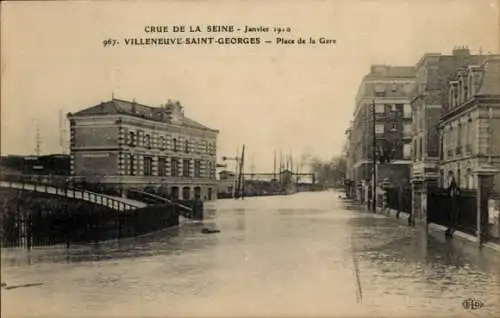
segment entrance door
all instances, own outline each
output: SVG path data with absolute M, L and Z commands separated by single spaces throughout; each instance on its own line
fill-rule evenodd
M 197 200 L 201 198 L 201 188 L 199 187 L 195 187 L 194 190 L 194 196 L 196 200 L 197 198 Z
M 189 200 L 190 198 L 190 188 L 188 187 L 183 187 L 182 194 L 183 201 L 184 200 Z
M 179 188 L 175 186 L 173 187 L 171 187 L 171 192 L 170 190 L 171 195 L 171 199 L 174 200 L 178 200 L 179 198 Z

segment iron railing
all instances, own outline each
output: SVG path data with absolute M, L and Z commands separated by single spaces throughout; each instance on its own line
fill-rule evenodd
M 2 175 L 0 178 L 0 186 L 4 187 L 43 193 L 52 194 L 68 198 L 81 200 L 102 205 L 120 211 L 134 209 L 142 207 L 142 205 L 129 203 L 120 198 L 87 190 L 84 184 L 75 182 L 75 179 L 71 180 L 65 176 L 52 176 L 30 175 Z

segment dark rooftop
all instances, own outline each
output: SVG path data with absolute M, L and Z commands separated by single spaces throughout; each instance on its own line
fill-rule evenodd
M 171 116 L 175 109 L 181 113 L 179 125 L 185 126 L 203 130 L 218 131 L 207 127 L 183 115 L 182 106 L 179 102 L 170 102 L 159 107 L 156 107 L 140 104 L 134 101 L 129 101 L 113 98 L 113 99 L 94 106 L 89 107 L 69 115 L 76 117 L 85 116 L 102 115 L 123 114 L 136 117 L 145 118 L 154 121 L 173 123 Z

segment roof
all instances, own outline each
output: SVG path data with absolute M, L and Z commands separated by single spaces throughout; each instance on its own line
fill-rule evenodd
M 373 79 L 388 79 L 407 78 L 411 78 L 415 77 L 415 66 L 401 66 L 379 65 L 371 65 L 371 72 L 364 77 L 364 80 Z
M 370 73 L 364 76 L 358 90 L 356 99 L 371 97 L 396 98 L 407 98 L 412 89 L 413 88 L 406 83 L 408 80 L 413 81 L 416 77 L 416 71 L 414 66 L 401 66 L 379 65 L 372 65 L 371 68 Z M 380 95 L 384 90 L 385 92 L 384 96 Z M 404 84 L 399 81 L 397 80 L 404 80 Z
M 169 116 L 172 112 L 170 110 L 164 107 L 156 107 L 140 104 L 134 101 L 133 102 L 113 98 L 113 99 L 94 106 L 89 107 L 72 114 L 70 115 L 76 117 L 84 116 L 105 115 L 122 114 L 137 117 L 149 119 L 153 121 L 159 121 L 171 123 Z M 181 117 L 181 125 L 203 130 L 219 131 L 218 130 L 212 129 L 193 120 L 183 115 Z
M 495 95 L 500 95 L 500 58 L 491 59 L 486 61 L 483 65 L 484 71 L 480 87 L 478 91 L 477 95 L 488 95 L 486 96 Z

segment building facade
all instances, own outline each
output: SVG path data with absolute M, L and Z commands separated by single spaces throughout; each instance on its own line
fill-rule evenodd
M 412 96 L 411 103 L 413 117 L 412 138 L 413 148 L 411 176 L 413 202 L 412 207 L 413 214 L 416 220 L 426 220 L 427 193 L 430 189 L 439 185 L 440 174 L 439 170 L 441 141 L 438 126 L 441 118 L 450 109 L 449 88 L 449 83 L 455 76 L 457 68 L 465 67 L 471 63 L 476 64 L 486 59 L 487 55 L 471 55 L 468 48 L 455 48 L 451 55 L 442 55 L 438 53 L 425 54 L 416 65 L 416 78 L 417 82 Z
M 130 188 L 153 188 L 158 192 L 172 198 L 187 199 L 199 198 L 206 200 L 216 199 L 217 188 L 216 173 L 216 146 L 218 131 L 204 126 L 186 117 L 182 105 L 178 102 L 171 101 L 160 107 L 153 107 L 117 99 L 112 100 L 68 115 L 70 123 L 71 174 L 75 177 L 81 177 L 122 192 Z
M 410 103 L 410 96 L 415 84 L 414 67 L 376 65 L 371 67 L 371 72 L 363 78 L 357 94 L 353 121 L 348 131 L 349 148 L 348 153 L 348 174 L 359 189 L 360 185 L 372 179 L 373 157 L 373 128 L 375 128 L 377 157 L 385 156 L 390 157 L 391 161 L 380 166 L 378 180 L 388 178 L 394 184 L 406 184 L 409 180 L 409 168 L 411 161 L 412 145 L 411 141 L 412 113 Z M 373 106 L 375 113 L 375 120 L 373 116 Z
M 488 58 L 482 64 L 471 64 L 458 70 L 454 79 L 449 82 L 449 106 L 439 125 L 442 144 L 441 151 L 441 160 L 439 184 L 444 187 L 453 177 L 460 188 L 477 189 L 478 183 L 476 172 L 481 166 L 490 165 L 496 168 L 500 168 L 500 57 L 493 56 Z M 496 175 L 494 185 L 494 192 L 500 191 L 500 176 Z

